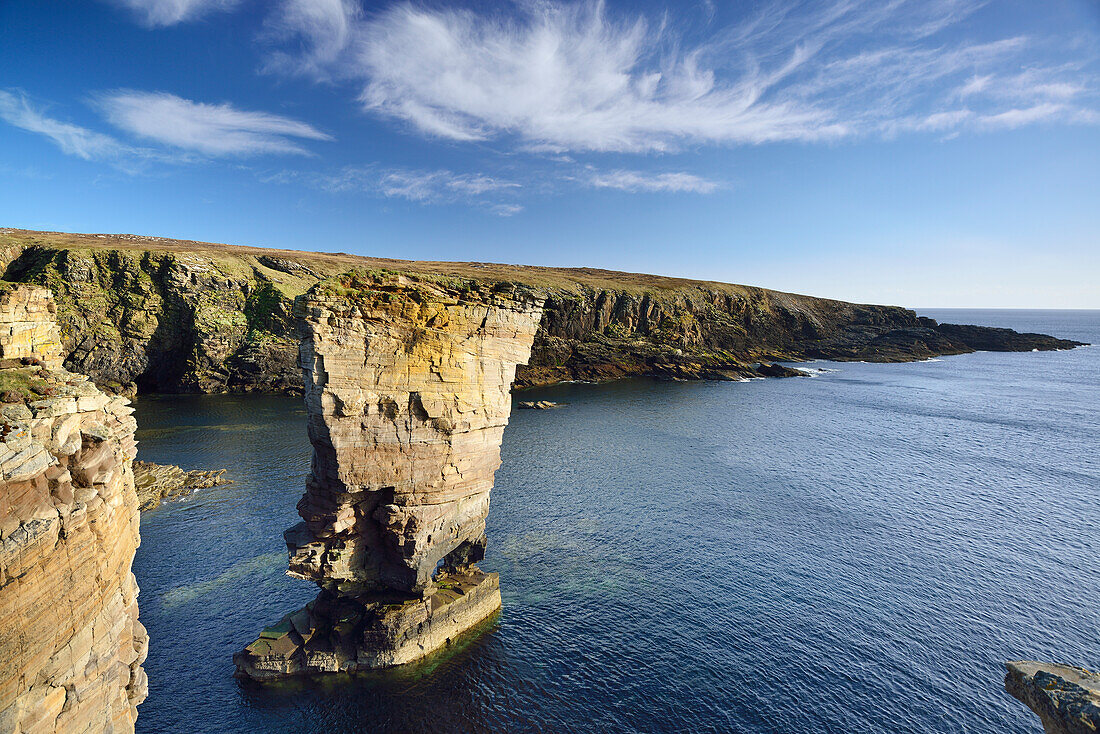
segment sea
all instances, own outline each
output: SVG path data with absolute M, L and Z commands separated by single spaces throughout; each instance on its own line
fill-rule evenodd
M 299 398 L 264 396 L 148 396 L 136 400 L 140 459 L 193 468 L 226 468 L 233 481 L 143 514 L 135 571 L 140 587 L 140 617 L 150 633 L 149 697 L 139 708 L 139 732 L 633 732 L 1040 733 L 1039 719 L 1003 690 L 1004 660 L 1034 659 L 1100 667 L 1100 346 L 1057 352 L 968 354 L 906 364 L 804 363 L 814 377 L 726 382 L 622 381 L 599 385 L 569 384 L 517 394 L 516 398 L 565 403 L 556 410 L 515 410 L 505 434 L 488 527 L 489 547 L 482 568 L 500 573 L 504 609 L 482 632 L 417 665 L 377 674 L 258 686 L 234 680 L 232 654 L 317 593 L 312 583 L 288 578 L 282 531 L 294 524 L 309 465 L 306 414 Z M 1001 326 L 1100 344 L 1100 311 L 922 310 L 940 321 Z

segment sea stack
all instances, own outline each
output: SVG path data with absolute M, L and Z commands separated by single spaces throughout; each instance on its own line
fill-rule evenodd
M 137 585 L 130 568 L 139 542 L 139 515 L 131 465 L 136 452 L 135 425 L 128 399 L 104 395 L 86 377 L 63 370 L 53 296 L 43 287 L 0 285 L 0 412 L 3 418 L 0 441 L 0 658 L 0 731 L 27 734 L 34 732 L 133 732 L 137 708 L 148 692 L 143 664 L 149 640 L 138 618 Z
M 290 556 L 288 575 L 313 581 L 322 589 L 314 601 L 268 628 L 235 659 L 240 676 L 264 681 L 291 675 L 378 669 L 408 663 L 446 645 L 493 614 L 501 606 L 498 574 L 482 572 L 475 564 L 483 558 L 490 492 L 511 407 L 510 389 L 517 365 L 527 362 L 542 313 L 542 299 L 528 289 L 505 283 L 492 284 L 447 278 L 415 278 L 386 273 L 355 273 L 318 285 L 296 301 L 309 436 L 313 449 L 311 473 L 298 508 L 303 521 L 285 533 Z
M 1094 734 L 1100 730 L 1100 674 L 1074 666 L 1026 661 L 1011 661 L 1006 663 L 1007 671 L 1005 685 L 1007 691 L 1026 705 L 1039 716 L 1046 734 Z

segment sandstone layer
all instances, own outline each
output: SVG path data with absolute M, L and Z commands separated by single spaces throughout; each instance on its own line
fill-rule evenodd
M 1100 674 L 1073 666 L 1025 661 L 1012 661 L 1005 664 L 1008 671 L 1005 680 L 1006 690 L 1026 705 L 1040 717 L 1046 734 L 1094 734 L 1100 730 Z
M 322 280 L 358 268 L 522 284 L 546 298 L 529 365 L 517 370 L 517 388 L 568 380 L 600 381 L 629 376 L 653 376 L 677 379 L 733 379 L 777 374 L 776 366 L 761 368 L 760 362 L 809 359 L 903 361 L 982 350 L 1015 351 L 1067 349 L 1078 343 L 1036 334 L 1019 334 L 1010 330 L 940 324 L 903 308 L 849 303 L 732 284 L 579 268 L 553 268 L 477 263 L 445 263 L 376 259 L 336 253 L 307 253 L 123 235 L 85 235 L 0 229 L 0 264 L 6 280 L 51 286 L 57 296 L 66 366 L 118 391 L 168 392 L 285 391 L 301 388 L 291 300 Z
M 60 370 L 59 338 L 52 317 L 54 306 L 48 290 L 19 286 L 0 295 L 0 383 L 4 384 L 0 452 L 0 656 L 0 732 L 133 732 L 138 706 L 147 694 L 147 681 L 141 666 L 147 652 L 148 638 L 138 618 L 137 585 L 130 568 L 139 540 L 139 513 L 131 466 L 136 450 L 132 412 L 126 399 L 103 394 L 84 376 Z
M 475 564 L 483 558 L 490 492 L 511 407 L 510 391 L 517 365 L 527 361 L 541 315 L 542 300 L 527 289 L 446 278 L 422 279 L 382 273 L 349 275 L 318 287 L 299 299 L 295 309 L 301 319 L 301 356 L 313 457 L 306 493 L 297 506 L 304 521 L 284 534 L 290 554 L 289 575 L 315 581 L 322 591 L 314 602 L 271 627 L 235 659 L 241 675 L 261 679 L 291 674 L 359 670 L 397 665 L 422 657 L 489 616 L 501 605 L 497 574 L 483 573 Z

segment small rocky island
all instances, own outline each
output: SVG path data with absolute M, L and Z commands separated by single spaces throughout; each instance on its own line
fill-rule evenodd
M 164 465 L 143 461 L 134 461 L 133 466 L 135 486 L 138 494 L 140 511 L 156 509 L 164 501 L 182 498 L 198 490 L 231 483 L 225 476 L 226 470 L 186 470 L 174 465 Z
M 517 365 L 527 361 L 541 315 L 542 299 L 509 283 L 486 284 L 442 278 L 419 279 L 398 275 L 364 273 L 345 276 L 316 287 L 295 303 L 302 330 L 301 356 L 313 457 L 305 494 L 297 506 L 304 521 L 286 532 L 290 576 L 314 581 L 322 589 L 315 600 L 266 629 L 234 658 L 239 676 L 264 681 L 292 675 L 358 671 L 404 664 L 436 651 L 493 614 L 501 605 L 498 575 L 476 567 L 484 554 L 489 498 L 511 407 L 510 389 Z

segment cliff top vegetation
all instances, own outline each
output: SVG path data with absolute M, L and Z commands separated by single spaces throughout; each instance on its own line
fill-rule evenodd
M 312 252 L 204 242 L 127 234 L 85 234 L 0 228 L 0 252 L 31 247 L 62 250 L 161 252 L 210 257 L 225 272 L 261 270 L 271 272 L 280 290 L 290 297 L 302 293 L 319 280 L 353 270 L 384 270 L 426 275 L 438 275 L 489 281 L 510 281 L 538 288 L 575 291 L 587 288 L 638 293 L 700 289 L 743 295 L 760 295 L 769 289 L 725 283 L 589 268 L 567 268 L 474 262 L 439 262 L 367 257 L 342 253 Z

